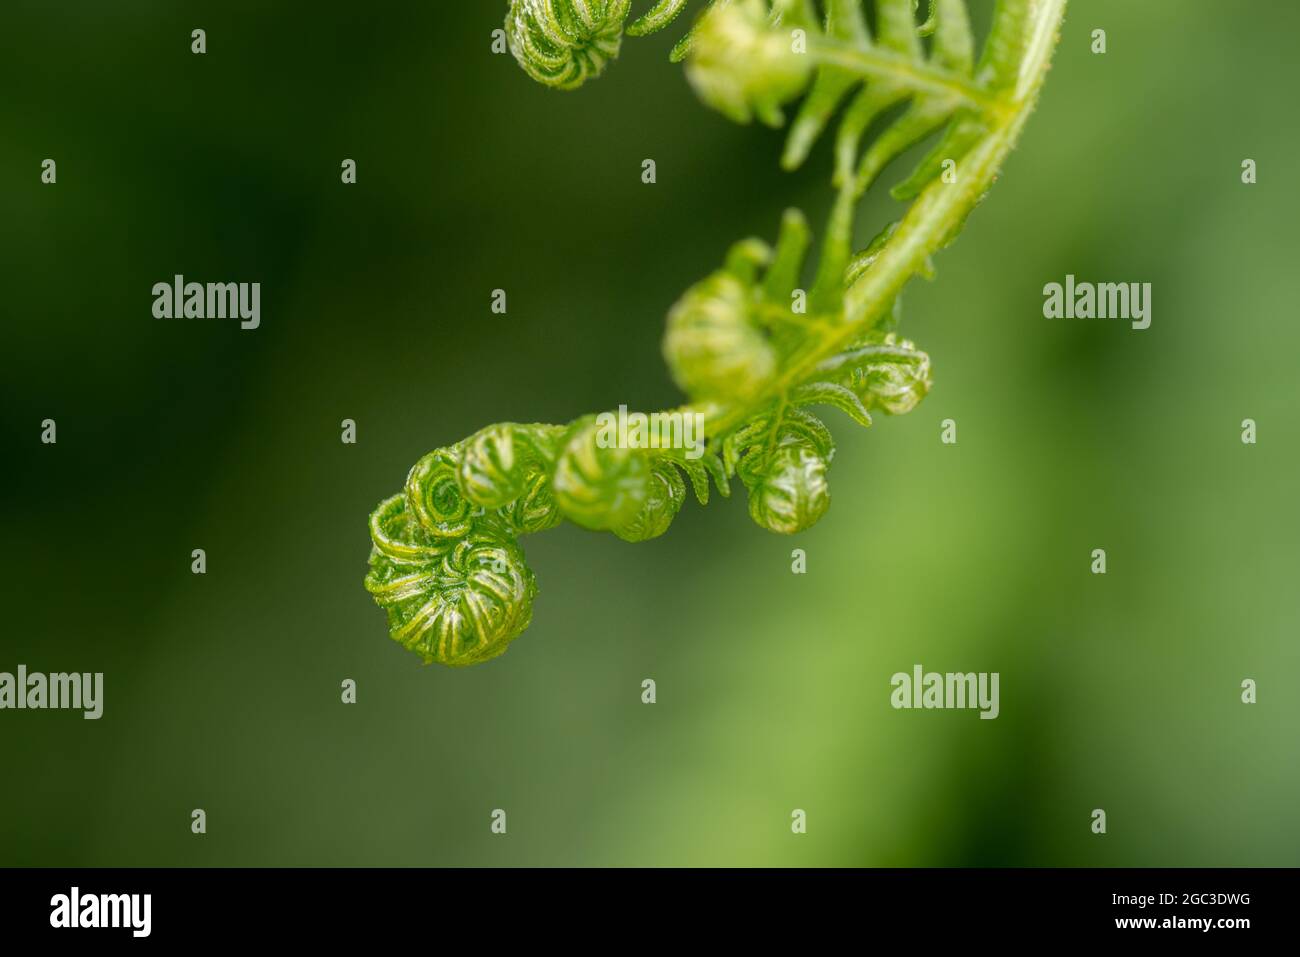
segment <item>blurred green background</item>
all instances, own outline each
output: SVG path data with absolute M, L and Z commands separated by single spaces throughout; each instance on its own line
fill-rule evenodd
M 602 79 L 571 95 L 545 90 L 488 48 L 504 2 L 319 4 L 7 1 L 0 13 L 3 247 L 3 670 L 105 672 L 105 714 L 0 711 L 0 863 L 8 865 L 1300 865 L 1300 609 L 1294 233 L 1299 132 L 1290 118 L 1300 5 L 1075 0 L 1041 106 L 1001 179 L 929 283 L 909 288 L 902 331 L 933 356 L 936 388 L 915 413 L 861 430 L 834 412 L 833 508 L 815 529 L 791 541 L 757 529 L 738 498 L 684 509 L 668 536 L 636 547 L 568 526 L 524 541 L 541 586 L 532 627 L 502 659 L 462 671 L 426 666 L 388 639 L 383 615 L 363 590 L 369 512 L 420 455 L 497 420 L 559 421 L 620 404 L 652 409 L 679 402 L 658 350 L 667 307 L 744 235 L 774 237 L 782 209 L 798 204 L 819 224 L 831 200 L 826 143 L 797 175 L 779 172 L 780 132 L 735 126 L 701 106 L 665 53 L 679 31 L 632 41 Z M 152 319 L 150 286 L 178 272 L 201 281 L 261 281 L 262 327 Z M 1041 286 L 1070 272 L 1082 279 L 1153 282 L 1153 326 L 1043 319 Z M 932 670 L 1001 672 L 1001 716 L 891 709 L 889 677 L 918 663 Z M 861 212 L 861 242 L 897 213 L 882 184 Z M 1088 573 L 1094 547 L 1108 549 L 1109 574 Z M 58 445 L 39 444 L 41 419 L 57 419 Z M 358 185 L 339 184 L 342 158 L 358 161 Z M 190 574 L 190 550 L 207 549 L 208 575 Z M 43 158 L 58 160 L 57 186 L 39 184 Z M 1258 445 L 1240 443 L 1242 418 L 1259 421 Z M 340 444 L 341 419 L 358 421 L 359 444 Z M 190 809 L 207 810 L 208 834 L 190 834 Z M 495 287 L 509 291 L 508 316 L 488 310 Z M 1259 704 L 1239 703 L 1244 677 L 1259 682 Z M 958 445 L 939 443 L 942 419 L 958 421 Z M 489 833 L 492 809 L 508 811 L 508 835 Z M 807 550 L 807 575 L 790 574 L 791 548 Z M 1259 162 L 1258 185 L 1239 182 L 1244 157 Z M 207 30 L 208 54 L 190 54 L 192 28 Z M 340 704 L 342 679 L 358 681 L 358 704 Z M 1090 833 L 1091 809 L 1107 810 L 1108 834 Z M 791 809 L 807 810 L 808 834 L 791 834 Z M 658 184 L 640 183 L 642 159 L 658 161 Z M 645 677 L 657 680 L 658 704 L 639 701 Z M 1104 56 L 1088 50 L 1096 27 L 1109 34 Z

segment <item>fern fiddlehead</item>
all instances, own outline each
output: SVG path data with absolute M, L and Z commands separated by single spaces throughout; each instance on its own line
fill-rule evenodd
M 507 42 L 514 56 L 528 73 L 539 82 L 562 89 L 573 89 L 601 73 L 608 62 L 617 57 L 620 50 L 625 20 L 630 10 L 630 0 L 513 0 L 506 21 Z
M 713 487 L 728 497 L 733 476 L 742 480 L 753 521 L 772 532 L 794 534 L 819 521 L 831 504 L 827 473 L 836 449 L 830 431 L 810 406 L 834 406 L 865 427 L 874 411 L 896 416 L 912 410 L 931 388 L 930 358 L 896 333 L 898 295 L 912 277 L 933 275 L 931 257 L 954 238 L 989 188 L 1037 100 L 1064 13 L 1065 0 L 1000 0 L 978 63 L 964 0 L 931 0 L 924 23 L 917 23 L 915 0 L 875 0 L 874 36 L 858 0 L 790 0 L 708 0 L 705 11 L 674 51 L 702 100 L 739 122 L 783 123 L 783 106 L 803 95 L 781 161 L 788 169 L 800 165 L 839 109 L 833 181 L 837 191 L 805 309 L 793 306 L 811 240 L 803 215 L 788 211 L 774 247 L 754 238 L 735 244 L 720 268 L 687 291 L 669 313 L 663 356 L 689 404 L 649 418 L 699 417 L 704 433 L 693 447 L 666 441 L 653 429 L 639 441 L 614 440 L 608 416 L 585 416 L 567 425 L 497 423 L 452 446 L 431 451 L 411 469 L 403 492 L 382 502 L 370 518 L 372 545 L 366 588 L 387 612 L 391 637 L 429 662 L 466 666 L 497 656 L 529 626 L 537 585 L 517 538 L 567 521 L 636 542 L 664 534 L 683 505 L 688 484 L 704 505 Z M 530 77 L 568 91 L 597 76 L 619 52 L 623 38 L 664 29 L 684 11 L 688 0 L 661 0 L 628 26 L 631 0 L 511 0 L 505 23 L 512 51 Z M 887 165 L 903 151 L 942 129 L 935 146 L 891 193 L 911 205 L 857 254 L 852 253 L 853 218 L 859 199 Z M 864 132 L 887 110 L 907 104 L 898 117 L 867 144 Z

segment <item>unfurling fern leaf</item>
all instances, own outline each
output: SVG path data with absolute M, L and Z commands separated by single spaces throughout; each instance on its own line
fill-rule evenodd
M 651 468 L 645 499 L 634 517 L 613 529 L 615 534 L 626 541 L 637 542 L 649 540 L 665 533 L 680 509 L 685 499 L 685 483 L 678 469 L 669 462 L 658 462 Z
M 687 75 L 702 98 L 736 120 L 781 124 L 783 105 L 805 96 L 788 134 L 782 163 L 797 167 L 840 110 L 833 172 L 838 191 L 809 291 L 799 288 L 811 235 L 801 214 L 787 212 L 775 248 L 753 238 L 734 245 L 722 268 L 690 288 L 670 311 L 663 353 L 689 404 L 649 419 L 703 420 L 701 435 L 625 443 L 591 415 L 563 425 L 491 425 L 454 446 L 431 451 L 411 469 L 404 492 L 381 503 L 370 518 L 372 548 L 366 586 L 388 615 L 391 636 L 428 662 L 467 665 L 499 655 L 530 622 L 536 584 L 517 544 L 518 537 L 568 521 L 636 542 L 663 535 L 682 508 L 688 480 L 700 503 L 708 503 L 711 481 L 725 497 L 735 476 L 745 485 L 753 521 L 774 533 L 795 534 L 818 522 L 830 505 L 827 474 L 835 450 L 830 431 L 809 407 L 831 405 L 866 427 L 875 411 L 897 416 L 914 408 L 931 389 L 930 357 L 896 334 L 900 292 L 914 276 L 933 276 L 932 256 L 953 238 L 992 184 L 1035 103 L 1055 45 L 1066 0 L 1000 0 L 978 64 L 964 0 L 932 0 L 924 23 L 917 23 L 914 0 L 875 0 L 874 37 L 858 0 L 702 0 L 703 12 L 673 56 L 689 54 Z M 631 0 L 510 0 L 506 26 L 512 52 L 530 76 L 552 87 L 572 90 L 597 75 L 619 54 Z M 936 145 L 893 195 L 912 204 L 856 255 L 851 255 L 856 205 L 873 180 L 897 155 L 943 127 Z M 684 11 L 688 0 L 657 0 L 625 29 L 633 37 L 663 29 Z M 864 143 L 867 128 L 891 108 L 902 111 L 879 135 Z
M 703 17 L 693 35 L 693 45 L 686 71 L 688 78 L 702 99 L 737 122 L 748 123 L 754 115 L 771 126 L 779 126 L 783 119 L 781 105 L 802 93 L 814 66 L 807 56 L 795 50 L 788 32 L 774 28 L 775 9 L 769 12 L 763 0 L 734 0 L 730 4 L 716 6 Z M 792 23 L 809 26 L 800 15 L 799 4 L 794 6 Z
M 621 527 L 635 518 L 650 493 L 650 467 L 648 457 L 639 450 L 601 442 L 598 426 L 594 416 L 578 422 L 571 430 L 552 471 L 552 484 L 556 500 L 564 517 L 577 524 L 592 530 L 607 530 Z
M 377 547 L 372 554 L 365 587 L 387 612 L 392 638 L 430 663 L 435 661 L 452 666 L 478 663 L 503 653 L 510 642 L 528 627 L 537 584 L 514 539 L 477 531 L 440 550 L 428 550 L 412 558 L 398 559 Z M 381 505 L 384 540 L 402 542 L 411 550 L 427 549 L 431 542 L 421 524 L 413 520 L 400 496 Z
M 930 358 L 907 340 L 900 340 L 892 333 L 872 335 L 859 344 L 836 355 L 818 365 L 816 373 L 826 377 L 803 388 L 814 390 L 809 395 L 818 395 L 817 388 L 838 386 L 853 395 L 864 410 L 877 409 L 891 415 L 903 414 L 912 410 L 928 393 L 931 386 Z
M 722 271 L 694 286 L 670 312 L 664 354 L 674 379 L 683 390 L 694 397 L 742 400 L 761 389 L 771 378 L 777 366 L 776 353 L 753 315 L 750 291 L 740 279 L 728 271 Z
M 624 22 L 630 10 L 630 0 L 511 0 L 505 27 L 509 47 L 517 61 L 538 82 L 561 89 L 574 89 L 601 73 L 609 61 L 617 57 L 621 46 Z
M 754 521 L 762 527 L 781 534 L 793 534 L 807 529 L 817 522 L 829 507 L 830 494 L 825 475 L 836 448 L 829 430 L 816 416 L 790 406 L 783 407 L 756 418 L 731 436 L 726 453 L 749 492 L 749 512 Z

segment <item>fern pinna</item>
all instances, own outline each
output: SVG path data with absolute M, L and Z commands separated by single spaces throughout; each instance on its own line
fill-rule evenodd
M 859 0 L 711 0 L 674 52 L 701 99 L 736 121 L 782 125 L 784 106 L 802 96 L 781 160 L 788 169 L 799 166 L 838 111 L 833 178 L 836 195 L 809 290 L 798 289 L 811 239 L 802 214 L 787 211 L 774 246 L 751 238 L 734 245 L 719 269 L 685 292 L 669 314 L 663 355 L 689 403 L 673 412 L 703 421 L 705 444 L 694 451 L 654 442 L 610 442 L 595 415 L 566 424 L 493 424 L 457 444 L 430 452 L 411 468 L 404 490 L 381 503 L 370 518 L 372 549 L 365 586 L 387 613 L 392 637 L 428 662 L 465 666 L 498 656 L 529 625 L 537 586 L 517 539 L 567 521 L 636 542 L 663 535 L 684 503 L 687 483 L 705 504 L 713 485 L 725 497 L 738 476 L 756 524 L 784 535 L 804 530 L 820 519 L 830 502 L 827 472 L 835 450 L 831 433 L 811 406 L 835 406 L 865 427 L 874 411 L 897 415 L 911 410 L 930 389 L 930 359 L 895 331 L 897 296 L 911 277 L 932 275 L 931 256 L 953 239 L 992 183 L 1035 103 L 1058 36 L 1066 0 L 999 0 L 979 60 L 964 0 L 932 0 L 922 21 L 915 0 L 875 0 L 871 25 Z M 683 12 L 688 0 L 660 0 L 630 25 L 631 0 L 511 0 L 505 26 L 512 53 L 531 77 L 554 88 L 570 90 L 597 76 L 617 57 L 623 38 L 662 30 Z M 935 146 L 891 194 L 911 205 L 859 252 L 852 245 L 855 207 L 875 178 L 900 153 L 942 129 Z M 868 141 L 867 129 L 892 108 L 898 117 Z

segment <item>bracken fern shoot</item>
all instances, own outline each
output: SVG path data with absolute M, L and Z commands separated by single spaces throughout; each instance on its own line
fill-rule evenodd
M 392 637 L 428 662 L 466 666 L 498 656 L 529 626 L 537 586 L 517 539 L 567 521 L 636 542 L 665 533 L 685 501 L 688 484 L 701 504 L 739 478 L 756 524 L 786 535 L 810 528 L 830 507 L 828 471 L 836 449 L 829 428 L 810 408 L 831 405 L 866 427 L 875 413 L 902 414 L 917 406 L 931 387 L 930 357 L 896 333 L 898 296 L 911 277 L 933 275 L 932 255 L 952 241 L 994 180 L 1034 106 L 1056 43 L 1066 0 L 1000 0 L 979 60 L 964 0 L 932 0 L 920 23 L 914 0 L 876 0 L 871 30 L 861 0 L 716 0 L 706 5 L 673 53 L 702 100 L 735 121 L 783 125 L 788 104 L 803 98 L 788 131 L 782 165 L 797 168 L 838 114 L 832 182 L 837 192 L 805 303 L 796 290 L 812 240 L 802 213 L 787 211 L 774 246 L 752 237 L 734 245 L 719 268 L 685 292 L 669 313 L 663 355 L 688 403 L 671 412 L 703 422 L 703 442 L 693 452 L 667 443 L 610 443 L 600 417 L 588 415 L 566 425 L 498 423 L 424 457 L 411 469 L 403 491 L 382 502 L 370 517 L 372 548 L 366 587 L 387 614 Z M 512 53 L 531 78 L 570 91 L 599 76 L 619 54 L 624 39 L 663 30 L 685 11 L 688 0 L 660 0 L 629 24 L 631 0 L 511 0 L 505 24 Z M 872 182 L 899 154 L 937 132 L 937 144 L 891 194 L 911 205 L 856 253 L 852 241 L 856 206 Z M 868 141 L 867 130 L 890 109 L 898 117 Z

